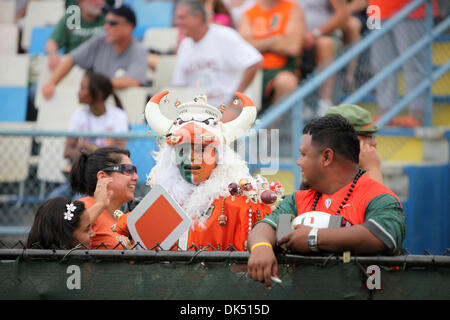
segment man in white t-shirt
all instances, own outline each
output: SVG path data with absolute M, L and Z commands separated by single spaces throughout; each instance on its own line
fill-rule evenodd
M 177 60 L 173 77 L 173 86 L 179 86 L 203 88 L 208 99 L 208 103 L 217 107 L 224 103 L 227 107 L 221 120 L 225 122 L 234 118 L 237 111 L 233 110 L 232 100 L 236 91 L 244 92 L 251 83 L 256 73 L 261 66 L 262 55 L 239 35 L 234 29 L 219 25 L 213 24 L 208 25 L 203 4 L 197 0 L 181 0 L 177 5 L 175 13 L 175 23 L 185 37 L 182 41 L 177 52 Z

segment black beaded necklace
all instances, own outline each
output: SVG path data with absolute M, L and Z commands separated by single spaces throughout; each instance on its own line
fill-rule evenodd
M 359 168 L 358 172 L 354 178 L 352 183 L 348 191 L 346 196 L 339 207 L 340 208 L 336 211 L 339 215 L 340 211 L 348 200 L 358 180 L 366 171 L 365 171 L 360 168 Z M 323 193 L 317 192 L 316 195 L 312 208 L 312 211 L 315 211 L 316 209 L 317 204 L 322 194 Z

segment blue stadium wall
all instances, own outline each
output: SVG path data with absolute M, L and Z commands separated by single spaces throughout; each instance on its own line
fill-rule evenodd
M 450 177 L 449 163 L 441 165 L 413 166 L 408 166 L 404 167 L 404 171 L 409 177 L 410 188 L 408 200 L 403 203 L 406 219 L 406 238 L 404 242 L 404 246 L 410 253 L 421 254 L 428 251 L 432 254 L 441 254 L 450 247 L 450 189 L 449 185 Z

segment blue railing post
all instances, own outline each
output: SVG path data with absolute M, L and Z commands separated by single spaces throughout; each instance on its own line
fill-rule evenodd
M 296 164 L 296 160 L 299 158 L 300 154 L 299 147 L 303 130 L 303 121 L 302 117 L 303 105 L 303 100 L 299 100 L 298 105 L 292 109 L 292 132 L 291 136 L 292 150 L 292 155 L 293 161 L 292 172 L 294 176 L 294 190 L 299 187 L 301 178 L 301 168 Z
M 432 38 L 433 24 L 433 5 L 432 0 L 427 0 L 426 3 L 426 37 L 430 37 L 431 41 L 428 46 L 426 52 L 426 57 L 425 68 L 428 79 L 431 80 L 433 68 L 432 54 L 433 46 L 434 39 Z M 430 127 L 432 124 L 432 111 L 433 105 L 432 107 L 433 102 L 432 89 L 432 81 L 426 93 L 425 120 L 425 126 Z

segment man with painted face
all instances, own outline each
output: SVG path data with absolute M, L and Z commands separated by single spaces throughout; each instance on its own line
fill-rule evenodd
M 151 186 L 158 184 L 163 186 L 183 208 L 193 221 L 186 244 L 180 240 L 181 248 L 194 249 L 204 248 L 208 249 L 225 250 L 231 246 L 238 250 L 244 250 L 248 233 L 254 223 L 262 219 L 271 212 L 270 207 L 260 202 L 247 201 L 247 197 L 243 195 L 231 195 L 228 187 L 230 183 L 238 183 L 242 178 L 251 179 L 247 165 L 229 145 L 233 141 L 246 133 L 256 119 L 256 108 L 251 100 L 243 94 L 236 92 L 237 98 L 241 100 L 243 108 L 240 114 L 235 120 L 225 123 L 221 122 L 221 110 L 208 104 L 206 96 L 199 96 L 192 101 L 177 105 L 177 119 L 168 119 L 160 112 L 159 103 L 169 92 L 165 91 L 152 97 L 145 110 L 145 117 L 152 131 L 167 139 L 155 156 L 156 163 L 148 177 L 147 184 Z

